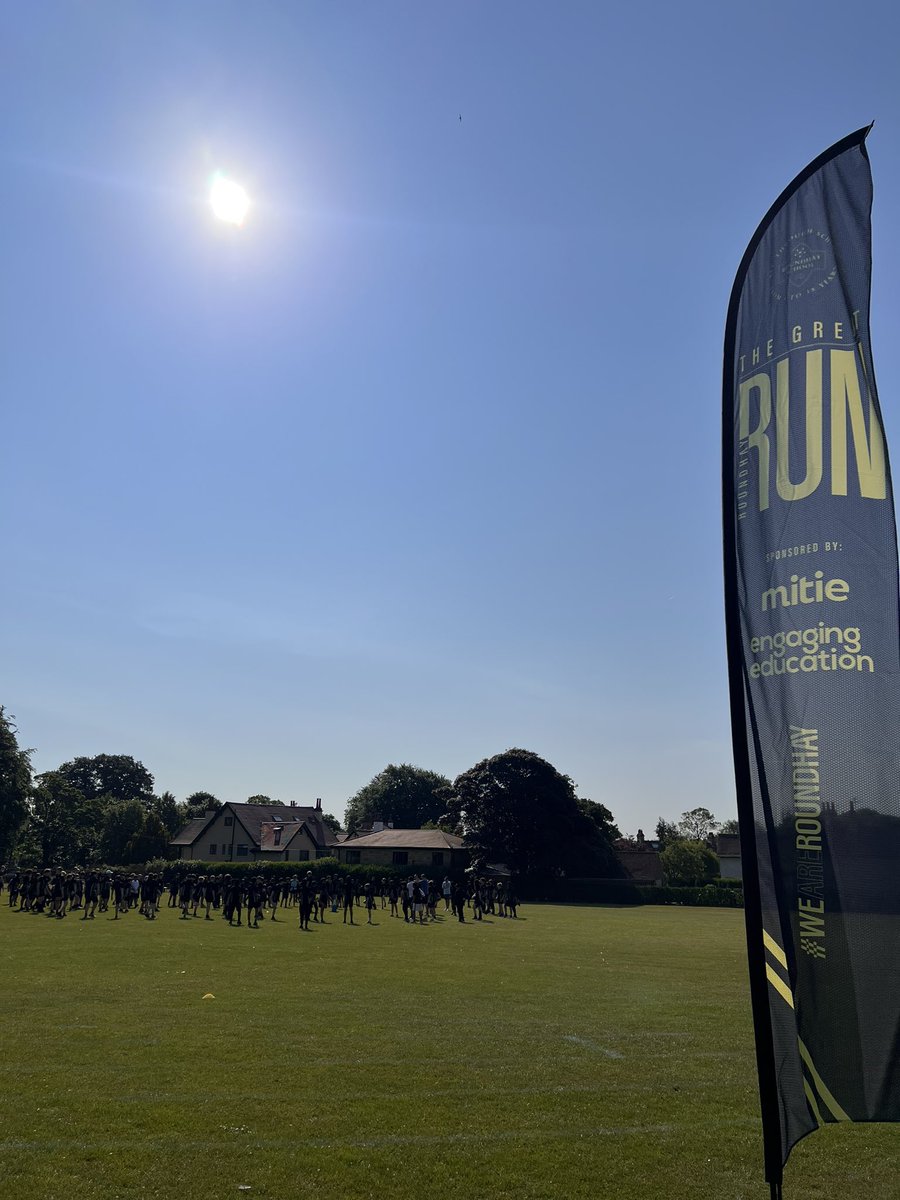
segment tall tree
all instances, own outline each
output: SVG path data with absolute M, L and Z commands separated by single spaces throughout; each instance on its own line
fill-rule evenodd
M 446 818 L 459 825 L 477 861 L 505 861 L 516 873 L 541 873 L 595 876 L 616 876 L 622 873 L 608 834 L 580 808 L 573 781 L 535 753 L 522 749 L 512 749 L 477 764 L 454 781 Z
M 216 811 L 222 807 L 222 802 L 209 792 L 199 791 L 188 796 L 184 804 L 185 821 L 202 816 L 208 811 Z
M 681 820 L 678 825 L 679 836 L 683 839 L 691 841 L 704 841 L 715 833 L 718 827 L 717 823 L 712 813 L 704 807 L 699 807 L 683 813 Z
M 127 755 L 100 754 L 92 757 L 82 756 L 60 765 L 55 772 L 71 787 L 77 790 L 87 802 L 103 797 L 118 801 L 138 800 L 146 807 L 150 807 L 153 800 L 153 777 L 142 763 Z
M 332 814 L 328 813 L 323 813 L 321 819 L 324 824 L 335 833 L 341 832 L 342 827 L 338 818 Z
M 663 850 L 660 856 L 664 877 L 669 885 L 699 886 L 717 876 L 719 869 L 718 859 L 704 841 L 681 839 L 675 839 Z
M 597 827 L 603 836 L 611 842 L 622 837 L 611 811 L 604 804 L 585 798 L 578 798 L 577 803 L 582 811 Z
M 154 812 L 146 812 L 141 828 L 131 837 L 126 849 L 127 860 L 129 864 L 142 864 L 154 858 L 163 857 L 166 852 L 169 838 L 168 833 L 161 819 Z
M 149 815 L 140 802 L 136 800 L 121 801 L 115 799 L 107 805 L 103 813 L 100 843 L 100 853 L 104 862 L 113 865 L 126 865 L 136 861 L 130 857 L 128 850 L 129 842 L 144 828 L 145 818 Z
M 445 792 L 450 782 L 446 777 L 410 764 L 389 764 L 348 801 L 345 813 L 346 828 L 351 835 L 362 825 L 379 818 L 399 828 L 420 828 L 425 821 L 436 821 L 445 809 Z
M 178 805 L 174 795 L 168 790 L 159 795 L 154 797 L 148 809 L 160 818 L 169 836 L 174 837 L 186 822 L 183 813 L 183 807 Z
M 51 771 L 38 776 L 32 794 L 30 817 L 24 834 L 35 848 L 35 855 L 43 866 L 78 864 L 82 865 L 99 861 L 103 805 L 100 799 L 88 800 L 59 772 Z
M 667 845 L 679 838 L 679 833 L 678 826 L 673 822 L 666 821 L 664 818 L 660 817 L 657 822 L 655 834 L 661 852 Z
M 17 730 L 12 717 L 7 715 L 4 707 L 0 705 L 0 865 L 7 859 L 28 816 L 28 804 L 32 783 L 30 756 L 32 752 L 18 747 Z
M 268 796 L 264 794 L 257 794 L 248 797 L 247 803 L 255 805 L 266 806 L 285 806 L 283 800 L 273 800 Z

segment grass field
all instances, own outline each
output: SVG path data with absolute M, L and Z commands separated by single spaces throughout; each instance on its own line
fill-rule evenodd
M 293 913 L 256 931 L 203 920 L 182 921 L 168 909 L 152 924 L 132 913 L 116 924 L 102 915 L 87 923 L 12 912 L 0 904 L 0 1197 L 4 1200 L 96 1200 L 314 1197 L 318 1200 L 528 1200 L 570 1198 L 633 1200 L 769 1197 L 763 1179 L 741 912 L 705 909 L 524 907 L 520 919 L 411 928 L 379 911 L 375 928 L 330 924 L 301 935 Z M 900 1131 L 890 1126 L 854 1126 L 822 1130 L 795 1149 L 786 1177 L 786 1200 L 900 1196 Z

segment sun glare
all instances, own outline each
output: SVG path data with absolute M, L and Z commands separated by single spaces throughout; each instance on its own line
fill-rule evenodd
M 244 224 L 250 205 L 250 201 L 243 187 L 224 176 L 221 172 L 217 172 L 212 181 L 209 198 L 211 207 L 215 216 L 225 222 L 239 226 Z

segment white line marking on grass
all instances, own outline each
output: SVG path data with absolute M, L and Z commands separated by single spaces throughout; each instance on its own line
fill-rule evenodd
M 563 1040 L 583 1047 L 610 1059 L 619 1060 L 624 1058 L 623 1054 L 616 1050 L 605 1048 L 588 1039 L 573 1034 L 571 1035 L 564 1035 Z

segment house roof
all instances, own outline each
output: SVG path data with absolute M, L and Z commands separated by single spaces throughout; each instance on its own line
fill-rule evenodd
M 210 818 L 206 816 L 198 818 L 195 818 L 188 822 L 180 832 L 174 838 L 170 840 L 169 845 L 190 845 L 201 835 L 203 830 L 209 822 Z
M 740 857 L 740 837 L 736 834 L 728 834 L 724 835 L 720 834 L 715 839 L 715 851 L 719 857 Z
M 343 849 L 372 848 L 403 849 L 457 850 L 465 847 L 463 839 L 439 829 L 385 829 L 377 832 L 364 834 L 358 837 L 349 838 L 342 843 Z
M 659 882 L 662 878 L 662 868 L 659 854 L 654 850 L 636 850 L 618 849 L 617 855 L 629 878 L 637 882 Z
M 284 841 L 291 826 L 296 823 L 304 823 L 313 841 L 319 846 L 325 847 L 336 844 L 335 835 L 322 819 L 322 812 L 318 808 L 295 805 L 263 805 L 228 802 L 228 806 L 257 845 L 261 844 L 263 823 L 280 822 L 285 825 Z M 290 835 L 295 835 L 296 829 Z
M 200 837 L 205 827 L 218 817 L 224 808 L 230 809 L 256 847 L 274 849 L 274 845 L 263 847 L 263 826 L 281 823 L 284 827 L 280 849 L 304 826 L 317 847 L 329 847 L 337 844 L 337 839 L 332 830 L 323 822 L 321 809 L 296 805 L 262 805 L 243 803 L 227 802 L 213 816 L 195 819 L 188 823 L 169 844 L 174 845 L 191 845 Z
M 308 829 L 306 821 L 276 821 L 264 821 L 261 826 L 260 851 L 266 851 L 285 850 L 296 837 L 302 832 L 306 833 L 315 841 L 312 834 Z M 277 835 L 279 830 L 281 831 L 280 840 Z

